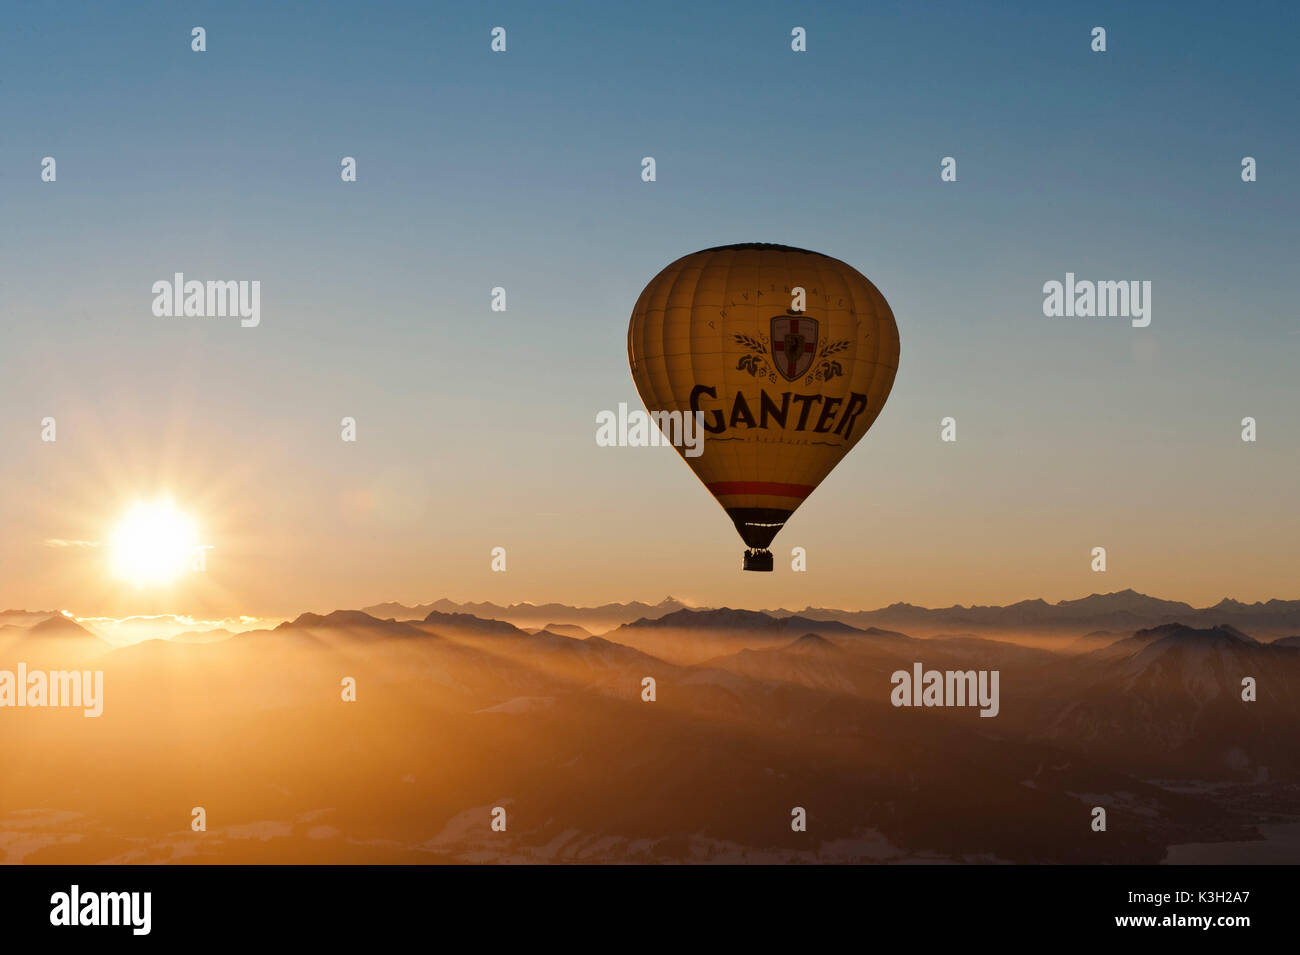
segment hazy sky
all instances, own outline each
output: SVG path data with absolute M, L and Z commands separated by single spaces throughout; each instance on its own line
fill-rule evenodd
M 1069 597 L 1129 587 L 1194 603 L 1299 596 L 1300 330 L 1296 302 L 1298 120 L 1295 4 L 781 4 L 167 4 L 14 4 L 0 40 L 0 605 L 105 612 L 281 613 L 430 598 L 595 602 L 673 596 L 710 605 L 874 607 L 900 600 L 935 605 Z M 626 364 L 626 322 L 642 286 L 670 261 L 701 248 L 750 240 L 816 249 L 855 265 L 885 293 L 903 341 L 894 394 L 874 427 L 775 539 L 776 573 L 741 573 L 741 543 L 727 517 L 670 448 L 598 448 L 595 413 L 640 403 Z M 206 571 L 167 591 L 137 591 L 108 580 L 103 547 L 52 547 L 48 540 L 101 542 L 132 499 L 170 492 L 212 546 Z M 190 278 L 261 281 L 261 323 L 153 316 L 151 284 L 180 271 Z M 1043 317 L 1043 282 L 1078 277 L 1152 281 L 1152 322 Z M 808 549 L 808 573 L 788 569 L 794 545 Z M 489 51 L 491 27 L 507 28 L 507 53 Z M 1092 547 L 1108 548 L 1108 573 L 1090 571 Z M 507 288 L 508 312 L 489 310 L 491 287 Z M 956 417 L 958 442 L 941 443 L 939 420 Z M 957 158 L 958 182 L 939 181 L 942 157 Z M 357 158 L 358 182 L 340 181 L 341 157 Z M 1241 182 L 1241 157 L 1258 159 L 1258 182 Z M 342 416 L 358 419 L 357 443 L 340 441 Z M 807 28 L 807 53 L 790 51 L 791 27 Z M 1108 52 L 1090 51 L 1090 29 L 1106 27 Z M 641 157 L 656 157 L 658 182 L 641 182 Z M 493 546 L 507 548 L 507 573 L 490 572 Z M 207 29 L 207 53 L 191 52 L 191 27 Z M 1258 419 L 1259 441 L 1240 440 L 1245 415 Z M 58 441 L 40 441 L 43 417 L 57 418 Z M 44 156 L 56 157 L 57 182 L 40 181 Z

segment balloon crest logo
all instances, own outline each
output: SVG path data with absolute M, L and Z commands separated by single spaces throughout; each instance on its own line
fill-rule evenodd
M 771 318 L 771 347 L 778 370 L 787 381 L 793 381 L 802 376 L 813 362 L 818 336 L 818 321 L 809 318 L 780 316 Z
M 671 263 L 645 287 L 634 308 L 628 327 L 629 363 L 639 394 L 650 412 L 702 413 L 706 435 L 703 454 L 683 458 L 730 517 L 747 548 L 743 565 L 746 570 L 772 570 L 769 546 L 786 521 L 875 422 L 890 392 L 898 366 L 899 335 L 892 311 L 878 288 L 850 265 L 819 253 L 778 245 L 753 243 L 720 247 L 691 254 Z

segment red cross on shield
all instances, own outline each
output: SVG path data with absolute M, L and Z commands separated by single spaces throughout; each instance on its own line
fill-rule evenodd
M 793 381 L 805 374 L 811 365 L 814 357 L 818 335 L 818 323 L 815 319 L 799 316 L 778 316 L 771 319 L 771 347 L 773 359 L 779 373 L 789 381 Z

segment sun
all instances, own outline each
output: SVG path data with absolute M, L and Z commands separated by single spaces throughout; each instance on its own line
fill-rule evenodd
M 191 567 L 199 546 L 196 525 L 192 518 L 180 511 L 170 499 L 135 503 L 114 528 L 110 540 L 111 565 L 114 577 L 137 586 L 156 586 L 171 583 Z

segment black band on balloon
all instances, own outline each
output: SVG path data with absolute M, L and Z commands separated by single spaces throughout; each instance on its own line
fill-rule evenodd
M 749 548 L 762 549 L 767 548 L 793 512 L 789 509 L 777 508 L 755 508 L 733 507 L 726 509 L 742 539 Z

